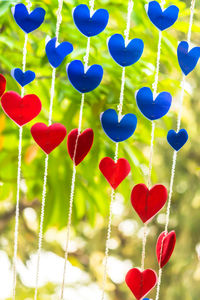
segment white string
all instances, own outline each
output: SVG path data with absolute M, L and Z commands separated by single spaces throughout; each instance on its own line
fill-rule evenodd
M 145 255 L 146 249 L 147 233 L 147 225 L 145 222 L 143 229 L 143 234 L 142 245 L 142 249 L 141 264 L 141 271 L 145 270 L 144 269 Z

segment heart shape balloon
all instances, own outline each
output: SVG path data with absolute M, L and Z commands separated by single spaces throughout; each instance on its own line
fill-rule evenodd
M 169 110 L 171 106 L 172 98 L 171 94 L 167 92 L 162 92 L 157 96 L 155 100 L 153 98 L 153 94 L 150 88 L 146 87 L 143 87 L 137 92 L 136 97 L 136 102 L 138 107 L 141 112 L 147 119 L 152 120 L 156 120 L 161 118 L 165 115 L 166 115 Z
M 131 202 L 133 207 L 139 216 L 143 223 L 147 223 L 151 221 L 154 216 L 160 211 L 165 204 L 167 200 L 167 196 L 168 196 L 167 190 L 164 185 L 159 184 L 155 185 L 149 190 L 146 186 L 145 184 L 138 184 L 132 189 L 131 198 Z
M 103 74 L 103 68 L 99 65 L 95 64 L 91 66 L 86 70 L 84 70 L 84 66 L 82 62 L 78 60 L 73 60 L 67 67 L 67 72 L 69 80 L 72 85 L 75 89 L 81 93 L 86 93 L 91 91 L 98 87 L 102 80 Z
M 113 109 L 109 109 L 102 113 L 100 118 L 102 127 L 104 131 L 109 138 L 115 142 L 120 142 L 125 140 L 132 136 L 136 128 L 137 124 L 137 117 L 133 114 L 130 113 L 123 116 L 119 122 L 118 117 L 118 116 L 115 110 Z
M 67 42 L 63 42 L 56 46 L 56 37 L 51 39 L 47 42 L 45 49 L 46 53 L 46 54 L 50 64 L 53 66 L 51 67 L 57 68 L 63 62 L 64 58 L 68 55 L 73 51 L 73 47 L 71 43 Z
M 136 38 L 129 41 L 127 45 L 125 45 L 124 37 L 120 34 L 113 34 L 108 40 L 108 48 L 111 56 L 120 66 L 124 67 L 129 66 L 135 63 L 139 60 L 142 55 L 144 47 L 144 44 L 142 40 Z
M 126 273 L 125 281 L 127 285 L 130 289 L 137 300 L 141 300 L 146 295 L 154 288 L 157 283 L 157 275 L 155 271 L 151 269 L 147 269 L 142 272 L 137 268 L 132 268 L 134 269 L 129 270 L 127 274 Z
M 19 4 L 17 4 L 12 10 L 14 18 L 19 27 L 27 34 L 33 31 L 39 27 L 43 23 L 45 15 L 45 11 L 43 8 L 39 7 L 35 9 L 31 12 L 29 13 L 25 5 L 21 3 Z
M 33 71 L 29 70 L 28 70 L 24 72 L 21 69 L 17 68 L 13 68 L 11 72 L 11 76 L 23 87 L 30 83 L 31 82 L 35 79 L 35 73 Z
M 122 158 L 118 159 L 118 160 L 115 164 L 114 160 L 109 157 L 105 157 L 100 161 L 99 168 L 102 173 L 113 189 L 116 189 L 123 180 L 127 177 L 130 172 L 131 168 L 129 163 L 126 159 Z
M 62 124 L 58 123 L 53 124 L 49 126 L 43 123 L 37 123 L 33 125 L 31 129 L 31 133 L 35 141 L 46 154 L 47 154 L 51 153 L 54 149 L 60 145 L 60 144 L 64 139 L 67 133 L 66 129 Z
M 174 150 L 179 151 L 184 145 L 187 142 L 188 138 L 188 134 L 186 130 L 184 129 L 180 129 L 179 132 L 176 132 L 173 130 L 168 131 L 167 138 L 167 140 L 170 145 Z
M 158 263 L 160 267 L 161 268 L 165 266 L 169 260 L 174 250 L 176 242 L 176 236 L 175 231 L 171 231 L 170 233 L 162 232 L 158 238 L 156 248 L 156 252 Z
M 11 91 L 4 93 L 1 99 L 1 104 L 4 111 L 8 116 L 10 118 L 19 126 L 22 126 L 29 122 L 33 119 L 40 113 L 42 105 L 40 100 L 36 95 L 32 94 L 26 95 L 22 99 L 20 95 L 15 92 Z
M 81 4 L 80 3 L 73 11 L 73 19 L 76 26 L 81 33 L 88 37 L 94 36 L 97 35 L 103 31 L 106 27 L 108 22 L 109 16 L 108 11 L 104 9 L 100 9 L 96 10 L 92 15 L 87 5 Z
M 6 87 L 6 81 L 5 77 L 1 74 L 0 75 L 0 98 L 2 96 L 5 91 Z
M 89 128 L 89 129 L 84 130 L 83 132 L 78 135 L 78 129 L 73 129 L 68 135 L 67 143 L 68 151 L 69 154 L 72 160 L 74 160 L 75 164 L 76 165 L 80 164 L 80 163 L 86 156 L 90 150 L 92 146 L 94 138 L 94 134 L 93 130 Z M 75 151 L 76 149 L 76 153 Z
M 179 43 L 177 50 L 177 54 L 179 65 L 183 73 L 187 76 L 196 66 L 200 57 L 200 47 L 193 47 L 189 52 L 189 44 L 185 41 L 183 41 Z
M 172 26 L 176 21 L 178 19 L 179 9 L 177 6 L 173 5 L 170 6 L 164 10 L 163 11 L 160 5 L 157 1 L 150 1 L 147 8 L 147 13 L 149 18 L 154 25 L 160 30 L 162 31 Z

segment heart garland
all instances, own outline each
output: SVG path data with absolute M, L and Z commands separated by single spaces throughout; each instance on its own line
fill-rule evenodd
M 170 258 L 174 250 L 176 241 L 176 236 L 175 231 L 171 231 L 170 233 L 162 232 L 158 238 L 156 248 L 156 253 L 159 266 L 162 268 L 166 265 Z
M 15 68 L 11 70 L 11 75 L 21 86 L 22 87 L 23 87 L 32 82 L 33 80 L 34 82 L 35 77 L 35 73 L 33 71 L 29 70 L 28 70 L 24 72 L 19 68 Z
M 196 66 L 200 57 L 200 47 L 193 47 L 189 52 L 189 46 L 188 42 L 184 41 L 183 41 L 179 43 L 177 50 L 177 54 L 179 65 L 181 69 L 185 76 L 187 76 Z
M 0 75 L 0 97 L 4 94 L 6 87 L 6 79 L 1 73 Z
M 177 132 L 176 132 L 173 130 L 168 131 L 167 138 L 167 140 L 169 144 L 174 150 L 178 151 L 184 146 L 188 139 L 188 134 L 186 130 L 185 129 L 181 129 Z

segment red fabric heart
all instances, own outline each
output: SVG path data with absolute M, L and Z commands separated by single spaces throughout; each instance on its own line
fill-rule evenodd
M 5 77 L 1 74 L 0 75 L 0 98 L 2 96 L 5 91 L 6 87 L 6 81 Z
M 161 210 L 165 203 L 166 203 L 168 194 L 167 195 L 167 190 L 164 186 L 159 184 L 154 186 L 149 190 L 146 186 L 145 184 L 137 184 L 133 189 L 131 195 L 131 202 L 133 207 L 143 222 L 144 223 L 150 222 L 153 217 Z
M 109 157 L 105 157 L 100 161 L 99 168 L 102 173 L 113 189 L 116 189 L 119 185 L 128 175 L 131 169 L 129 162 L 126 159 L 122 158 L 118 159 L 117 163 L 113 162 L 115 161 Z
M 125 280 L 127 285 L 130 289 L 137 300 L 139 300 L 141 299 L 149 293 L 155 286 L 157 282 L 157 275 L 155 271 L 151 269 L 147 269 L 142 272 L 137 268 L 132 268 L 134 269 L 129 270 L 126 276 Z
M 40 100 L 36 95 L 32 94 L 26 95 L 22 99 L 20 95 L 15 92 L 11 91 L 4 93 L 1 99 L 1 104 L 4 111 L 17 125 L 22 126 L 24 125 L 33 119 L 40 113 L 41 109 L 41 104 Z
M 37 123 L 31 127 L 31 133 L 36 143 L 41 147 L 43 151 L 47 154 L 51 153 L 64 139 L 67 133 L 66 128 L 61 124 L 57 123 L 53 124 L 48 127 L 43 123 Z
M 158 263 L 161 268 L 165 265 L 166 265 L 170 258 L 173 252 L 175 246 L 176 240 L 176 236 L 175 231 L 172 231 L 169 233 L 162 232 L 158 238 L 156 247 L 156 251 Z M 161 250 L 162 248 L 162 252 L 161 254 Z
M 75 165 L 77 165 L 83 160 L 90 150 L 92 146 L 94 138 L 94 133 L 92 129 L 90 128 L 85 130 L 79 136 L 78 135 L 78 129 L 73 129 L 68 135 L 67 143 L 68 151 L 69 155 L 73 161 L 75 148 L 76 142 L 77 144 L 75 158 Z M 78 141 L 77 138 L 77 136 L 78 137 Z

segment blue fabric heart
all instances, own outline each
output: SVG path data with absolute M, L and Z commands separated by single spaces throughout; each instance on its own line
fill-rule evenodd
M 82 34 L 83 34 L 88 37 L 94 36 L 97 35 L 103 31 L 106 27 L 108 22 L 109 16 L 109 14 L 107 10 L 103 9 L 99 9 L 95 11 L 93 15 L 90 14 L 90 11 L 87 5 L 81 4 L 74 9 L 73 14 L 73 19 L 76 26 Z
M 100 118 L 102 127 L 104 131 L 109 138 L 115 142 L 121 142 L 127 139 L 132 136 L 136 128 L 137 124 L 137 119 L 135 115 L 130 113 L 123 116 L 121 120 L 119 122 L 118 120 L 118 116 L 115 110 L 113 109 L 109 109 L 102 113 Z
M 43 23 L 45 15 L 45 11 L 43 8 L 39 7 L 35 9 L 30 13 L 28 11 L 25 5 L 23 4 L 18 4 L 14 7 L 13 14 L 14 18 L 19 27 L 27 34 L 33 31 L 39 27 Z
M 21 69 L 17 68 L 13 68 L 11 72 L 11 76 L 23 87 L 30 83 L 31 82 L 35 79 L 35 73 L 32 71 L 28 70 L 25 72 L 24 73 Z
M 125 42 L 123 36 L 120 34 L 114 34 L 109 38 L 108 43 L 108 47 L 110 54 L 115 61 L 121 66 L 124 67 L 129 66 L 137 62 L 140 58 L 143 52 L 144 46 L 144 42 L 140 39 L 133 39 L 129 42 L 127 46 L 125 46 Z
M 160 30 L 162 31 L 172 26 L 176 21 L 178 17 L 179 12 L 179 8 L 177 6 L 173 5 L 170 6 L 166 9 L 162 11 L 162 9 L 160 5 L 157 1 L 151 1 L 150 3 L 149 1 L 147 13 L 149 18 L 154 25 Z
M 177 49 L 177 53 L 179 65 L 182 71 L 186 76 L 194 69 L 197 64 L 200 57 L 200 47 L 195 47 L 188 51 L 189 47 L 189 44 L 185 41 L 181 41 L 183 42 L 180 42 Z
M 60 43 L 56 48 L 56 37 L 48 41 L 45 48 L 46 54 L 50 64 L 55 68 L 57 68 L 63 62 L 64 58 L 68 55 L 73 51 L 73 47 L 71 43 L 68 42 L 64 42 Z
M 81 93 L 86 93 L 91 91 L 98 87 L 101 82 L 103 75 L 103 68 L 99 65 L 95 64 L 91 66 L 90 66 L 85 72 L 83 63 L 79 60 L 73 60 L 67 67 L 67 72 L 69 80 L 73 87 Z
M 167 135 L 167 140 L 170 145 L 174 150 L 179 151 L 184 145 L 187 142 L 188 138 L 188 134 L 186 130 L 184 129 L 180 129 L 178 133 L 173 130 L 169 130 L 168 134 Z
M 171 106 L 172 98 L 171 94 L 167 92 L 162 92 L 157 96 L 155 100 L 153 100 L 153 94 L 150 88 L 146 87 L 143 87 L 138 91 L 136 95 L 136 99 L 137 105 L 142 114 L 148 119 L 150 120 L 154 120 L 159 119 L 166 115 L 169 110 Z

